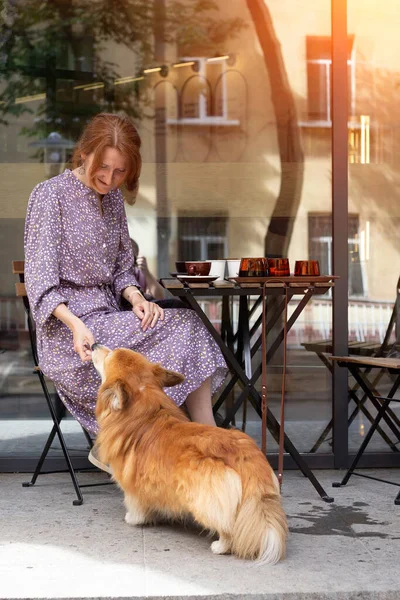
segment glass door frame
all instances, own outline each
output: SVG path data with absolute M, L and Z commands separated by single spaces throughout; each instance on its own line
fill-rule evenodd
M 349 301 L 348 282 L 348 121 L 348 69 L 347 42 L 348 38 L 347 25 L 347 0 L 331 0 L 332 77 L 332 207 L 333 273 L 339 276 L 333 291 L 333 313 L 332 320 L 333 342 L 333 355 L 344 356 L 348 354 L 348 305 Z M 348 437 L 348 374 L 346 369 L 338 367 L 336 362 L 333 368 L 332 390 L 333 398 L 333 455 L 335 468 L 348 468 L 356 453 L 349 454 Z M 365 452 L 360 462 L 361 467 L 383 467 L 400 466 L 400 453 L 388 452 Z

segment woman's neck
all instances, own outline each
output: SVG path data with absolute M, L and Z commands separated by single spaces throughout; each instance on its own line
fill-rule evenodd
M 83 168 L 81 167 L 75 168 L 72 172 L 78 180 L 86 186 L 94 191 L 96 191 L 90 184 L 87 179 L 86 174 L 87 173 L 83 174 L 79 171 Z
M 76 177 L 82 183 L 87 187 L 93 191 L 94 191 L 99 200 L 99 203 L 100 211 L 103 217 L 103 212 L 102 201 L 104 197 L 104 194 L 100 194 L 94 187 L 89 184 L 86 178 L 86 174 L 82 174 L 78 171 L 80 171 L 81 167 L 75 168 L 72 172 Z

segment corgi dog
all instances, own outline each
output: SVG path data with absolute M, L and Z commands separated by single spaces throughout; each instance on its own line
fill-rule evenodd
M 100 459 L 111 466 L 113 477 L 123 491 L 126 510 L 125 521 L 131 525 L 141 525 L 154 522 L 158 519 L 180 519 L 190 516 L 204 528 L 219 536 L 210 546 L 214 554 L 232 553 L 238 557 L 273 564 L 284 557 L 288 528 L 281 502 L 278 480 L 265 457 L 251 438 L 239 430 L 227 430 L 190 421 L 183 411 L 165 394 L 163 388 L 181 383 L 183 376 L 150 362 L 142 355 L 131 350 L 120 348 L 113 350 L 96 343 L 92 348 L 92 360 L 102 380 L 96 406 L 96 416 L 100 429 L 96 443 Z

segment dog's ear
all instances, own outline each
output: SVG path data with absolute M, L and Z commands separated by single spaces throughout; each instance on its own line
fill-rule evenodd
M 154 365 L 154 373 L 155 377 L 159 380 L 161 387 L 171 387 L 183 382 L 185 377 L 181 374 L 170 370 L 165 369 L 160 365 Z
M 123 382 L 119 380 L 116 381 L 102 390 L 102 396 L 103 402 L 107 403 L 112 410 L 121 410 L 127 403 L 129 396 L 129 394 Z

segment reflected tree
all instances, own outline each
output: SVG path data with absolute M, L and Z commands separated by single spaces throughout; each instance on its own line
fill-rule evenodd
M 298 124 L 294 96 L 292 92 L 285 67 L 280 43 L 274 29 L 271 15 L 264 0 L 246 0 L 262 50 L 268 75 L 270 80 L 271 98 L 275 114 L 281 171 L 280 190 L 272 214 L 265 238 L 265 255 L 281 257 L 287 256 L 295 219 L 300 204 L 304 173 L 304 156 Z
M 121 111 L 137 120 L 141 119 L 151 100 L 148 78 L 114 85 L 120 76 L 120 65 L 107 58 L 114 49 L 122 46 L 129 51 L 132 64 L 132 79 L 136 79 L 145 68 L 164 63 L 166 45 L 175 45 L 181 54 L 189 47 L 201 48 L 205 56 L 213 56 L 224 44 L 227 39 L 236 36 L 244 26 L 240 18 L 222 19 L 218 16 L 218 4 L 213 0 L 194 0 L 188 2 L 177 0 L 35 0 L 3 0 L 1 11 L 0 54 L 0 119 L 3 126 L 29 112 L 29 124 L 20 130 L 22 134 L 32 139 L 45 138 L 54 130 L 70 140 L 77 139 L 84 124 L 90 117 L 101 111 L 116 112 Z M 162 141 L 156 138 L 157 154 L 156 186 L 157 190 L 157 237 L 158 271 L 160 275 L 168 273 L 169 237 L 169 214 L 166 175 L 164 164 Z M 38 150 L 36 157 L 43 161 L 43 150 Z
M 123 93 L 117 93 L 113 82 L 120 76 L 119 65 L 106 58 L 112 44 L 126 47 L 132 54 L 132 75 L 138 74 L 146 67 L 153 66 L 157 59 L 154 41 L 162 29 L 165 43 L 175 43 L 182 47 L 199 43 L 206 47 L 210 56 L 228 37 L 235 36 L 243 26 L 239 19 L 218 19 L 218 7 L 214 0 L 198 0 L 188 3 L 175 0 L 168 2 L 165 10 L 158 1 L 140 0 L 3 0 L 0 12 L 0 117 L 3 125 L 25 113 L 31 113 L 34 118 L 32 124 L 21 133 L 33 138 L 44 137 L 54 130 L 72 139 L 76 139 L 85 121 L 100 111 L 122 111 L 139 120 L 146 101 L 146 81 L 140 81 L 140 103 L 138 81 L 124 86 Z M 34 99 L 46 101 L 32 108 Z M 86 84 L 85 95 L 81 94 Z

